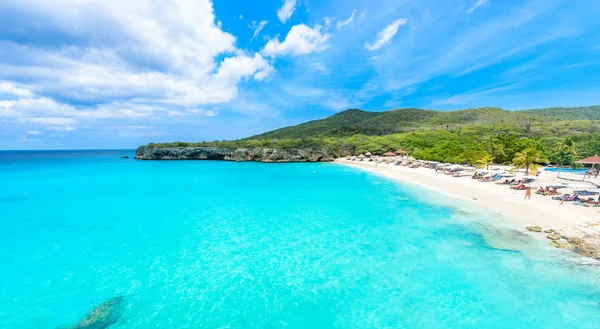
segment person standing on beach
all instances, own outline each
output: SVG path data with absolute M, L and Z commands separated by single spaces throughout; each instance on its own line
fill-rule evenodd
M 523 199 L 530 199 L 531 195 L 531 189 L 526 189 L 525 194 L 525 198 Z

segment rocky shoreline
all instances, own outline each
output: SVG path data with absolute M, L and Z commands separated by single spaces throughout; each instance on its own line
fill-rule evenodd
M 135 159 L 144 160 L 213 160 L 243 162 L 287 163 L 292 162 L 329 162 L 334 160 L 334 155 L 331 150 L 324 148 L 302 148 L 284 149 L 262 148 L 240 148 L 236 149 L 212 147 L 155 147 L 141 146 L 136 151 Z
M 588 237 L 568 236 L 559 232 L 559 231 L 552 229 L 543 229 L 539 226 L 525 226 L 526 229 L 531 232 L 548 234 L 546 236 L 550 245 L 556 248 L 561 248 L 568 249 L 582 256 L 600 260 L 600 245 L 596 238 L 597 237 Z

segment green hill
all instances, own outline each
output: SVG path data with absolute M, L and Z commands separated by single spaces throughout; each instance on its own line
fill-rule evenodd
M 360 134 L 370 136 L 385 135 L 427 129 L 454 129 L 459 127 L 476 125 L 493 126 L 513 126 L 527 128 L 543 125 L 553 121 L 592 120 L 600 120 L 600 106 L 589 106 L 591 107 L 538 109 L 523 111 L 508 111 L 497 108 L 478 108 L 455 111 L 439 111 L 416 109 L 397 109 L 380 112 L 371 112 L 354 109 L 347 110 L 333 115 L 324 119 L 311 121 L 298 125 L 275 130 L 247 138 L 248 139 L 275 139 L 321 137 L 345 137 Z
M 558 107 L 538 109 L 533 109 L 531 110 L 519 111 L 525 114 L 539 116 L 549 117 L 562 120 L 600 120 L 600 105 L 594 105 L 596 106 L 576 107 Z
M 363 122 L 367 121 L 380 115 L 382 113 L 364 111 L 357 109 L 350 109 L 345 111 L 337 113 L 325 119 L 310 121 L 296 126 L 286 127 L 269 132 L 254 136 L 248 139 L 266 139 L 275 138 L 279 139 L 288 138 L 303 138 L 307 136 L 350 136 L 356 134 L 362 133 L 364 126 Z
M 416 109 L 397 109 L 380 112 L 372 112 L 352 109 L 337 113 L 329 117 L 275 130 L 240 140 L 191 143 L 183 142 L 149 144 L 148 147 L 168 147 L 209 146 L 225 148 L 275 148 L 282 149 L 305 148 L 329 148 L 333 154 L 341 156 L 368 152 L 379 154 L 400 148 L 407 150 L 417 158 L 428 160 L 475 163 L 485 158 L 491 158 L 494 163 L 511 163 L 518 153 L 528 148 L 535 148 L 546 154 L 552 163 L 575 165 L 575 159 L 600 153 L 600 106 L 537 109 L 522 111 L 508 111 L 497 108 L 478 108 L 455 111 L 439 111 Z

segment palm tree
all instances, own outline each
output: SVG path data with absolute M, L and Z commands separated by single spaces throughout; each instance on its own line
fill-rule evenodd
M 476 164 L 478 164 L 478 167 L 481 168 L 486 167 L 486 169 L 489 169 L 489 165 L 493 164 L 493 156 L 486 154 L 481 158 L 476 161 Z
M 551 160 L 558 165 L 558 172 L 557 177 L 561 177 L 560 176 L 561 171 L 565 164 L 572 164 L 574 161 L 577 154 L 575 150 L 575 144 L 569 140 L 564 141 L 556 143 L 555 147 L 551 156 Z
M 534 176 L 538 171 L 537 163 L 545 163 L 549 162 L 549 161 L 542 151 L 540 151 L 534 147 L 531 147 L 526 149 L 521 152 L 515 154 L 515 158 L 512 160 L 516 170 L 523 168 L 525 168 L 525 175 L 529 175 L 530 170 Z

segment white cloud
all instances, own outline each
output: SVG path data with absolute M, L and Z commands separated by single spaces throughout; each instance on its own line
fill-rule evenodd
M 296 0 L 284 0 L 284 2 L 281 8 L 277 10 L 277 15 L 281 22 L 284 23 L 290 18 L 295 10 L 296 6 Z
M 208 0 L 184 1 L 164 0 L 158 8 L 153 0 L 122 1 L 118 0 L 56 0 L 51 3 L 41 0 L 10 0 L 0 2 L 0 9 L 28 17 L 20 28 L 27 30 L 35 21 L 35 28 L 44 28 L 58 35 L 64 34 L 67 45 L 60 48 L 49 48 L 33 44 L 22 45 L 9 41 L 2 41 L 3 54 L 11 54 L 0 61 L 0 93 L 16 96 L 18 100 L 0 100 L 0 121 L 24 122 L 56 126 L 73 126 L 83 120 L 114 118 L 134 118 L 165 115 L 169 112 L 231 102 L 237 95 L 239 83 L 250 80 L 264 81 L 274 70 L 270 63 L 259 54 L 248 54 L 235 46 L 236 38 L 229 33 L 222 31 L 215 18 L 212 2 Z M 67 103 L 85 103 L 94 105 L 73 107 Z
M 252 38 L 249 40 L 251 41 L 255 39 L 260 33 L 264 27 L 268 22 L 269 21 L 264 20 L 258 23 L 256 21 L 252 21 L 249 25 L 248 23 L 248 27 L 254 31 Z
M 487 0 L 477 0 L 477 2 L 466 11 L 466 12 L 470 14 L 471 13 L 477 8 L 481 6 L 486 4 L 489 1 Z
M 326 70 L 326 69 L 322 63 L 318 62 L 314 62 L 309 65 L 313 68 L 313 69 L 321 72 L 325 72 Z
M 29 97 L 31 96 L 31 92 L 30 91 L 11 82 L 5 81 L 0 81 L 0 94 L 4 93 L 15 96 L 25 97 Z
M 38 135 L 42 134 L 42 131 L 36 130 L 29 130 L 31 131 L 27 131 L 26 134 L 31 135 Z
M 236 84 L 241 80 L 252 76 L 255 80 L 260 81 L 268 77 L 273 71 L 273 67 L 258 53 L 252 57 L 241 55 L 224 59 L 219 68 L 215 76 L 215 81 L 223 83 L 226 85 Z
M 76 127 L 72 126 L 68 126 L 62 125 L 64 126 L 52 126 L 47 128 L 48 130 L 55 131 L 73 131 L 77 129 Z
M 166 113 L 170 116 L 203 116 L 212 117 L 217 116 L 219 112 L 219 108 L 215 108 L 211 110 L 201 109 L 193 109 L 178 111 L 169 111 Z
M 398 31 L 399 27 L 405 25 L 407 22 L 407 20 L 403 18 L 399 18 L 387 26 L 377 34 L 375 42 L 371 44 L 366 42 L 364 47 L 371 51 L 379 49 L 390 42 L 393 37 L 395 36 Z
M 350 17 L 345 21 L 338 21 L 336 24 L 337 28 L 339 29 L 345 26 L 352 24 L 354 21 L 356 13 L 356 10 L 353 10 Z
M 91 120 L 114 119 L 160 118 L 163 113 L 169 116 L 177 115 L 178 110 L 170 110 L 172 106 L 156 104 L 152 105 L 114 102 L 87 108 L 79 109 L 71 105 L 59 103 L 47 97 L 34 96 L 30 98 L 20 98 L 16 100 L 0 101 L 0 121 L 42 125 L 48 130 L 61 131 L 74 131 L 77 124 Z M 240 79 L 248 73 L 247 63 L 241 66 L 246 68 L 240 72 L 236 64 L 237 60 L 232 60 L 230 64 L 226 65 L 223 70 L 222 82 L 228 79 Z M 181 115 L 194 116 L 218 116 L 218 107 L 211 110 L 196 108 L 181 110 Z M 263 59 L 257 54 L 257 58 Z M 247 60 L 243 58 L 242 62 Z
M 329 29 L 331 26 L 332 18 L 330 17 L 324 17 L 323 19 L 324 23 L 324 27 L 325 29 Z
M 50 128 L 63 126 L 68 127 L 67 125 L 75 123 L 75 119 L 69 118 L 47 117 L 31 117 L 27 118 L 23 118 L 18 121 L 24 122 L 35 123 L 49 125 L 53 126 Z
M 300 55 L 323 51 L 328 47 L 329 34 L 320 32 L 321 27 L 319 24 L 313 28 L 303 24 L 299 24 L 292 27 L 288 34 L 283 42 L 281 42 L 277 39 L 273 39 L 268 42 L 263 49 L 262 53 L 267 56 L 288 55 Z

